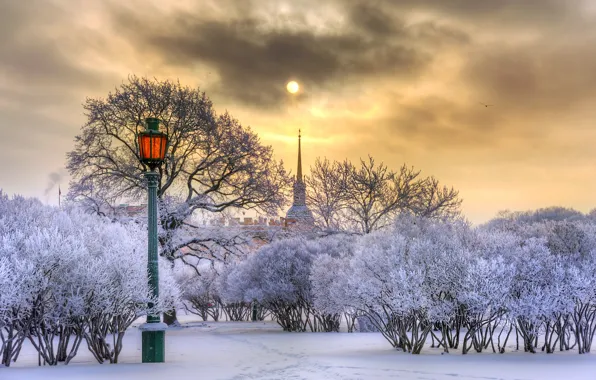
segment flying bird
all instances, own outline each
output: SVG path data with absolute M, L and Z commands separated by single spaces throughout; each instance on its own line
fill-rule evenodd
M 479 101 L 480 104 L 486 107 L 493 106 L 492 104 L 487 104 L 480 102 Z

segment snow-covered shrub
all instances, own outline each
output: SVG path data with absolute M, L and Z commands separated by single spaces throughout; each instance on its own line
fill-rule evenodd
M 315 331 L 339 331 L 340 320 L 343 314 L 349 332 L 353 331 L 357 314 L 354 308 L 339 305 L 331 294 L 338 294 L 346 290 L 345 283 L 340 279 L 345 272 L 347 260 L 353 255 L 355 236 L 337 234 L 326 237 L 308 241 L 309 249 L 313 256 L 313 260 L 309 279 L 311 283 L 311 291 L 313 295 L 311 305 L 314 319 Z
M 253 291 L 250 287 L 255 285 L 258 281 L 256 272 L 252 271 L 250 265 L 245 258 L 240 259 L 224 265 L 220 271 L 216 282 L 216 286 L 222 310 L 227 320 L 234 321 L 250 320 L 253 306 L 257 311 L 256 320 L 263 320 L 267 314 L 267 310 L 253 297 Z
M 32 234 L 38 221 L 43 220 L 45 209 L 39 201 L 15 196 L 11 201 L 0 189 L 0 260 L 7 275 L 0 278 L 2 285 L 0 289 L 0 339 L 2 343 L 0 351 L 2 361 L 0 365 L 10 366 L 11 361 L 17 360 L 22 344 L 26 337 L 26 326 L 25 321 L 31 318 L 31 302 L 38 290 L 35 275 L 38 271 L 30 260 L 24 260 L 19 256 L 27 254 L 24 250 L 24 243 L 28 236 Z
M 516 336 L 522 338 L 525 352 L 535 352 L 538 347 L 538 338 L 542 337 L 542 350 L 552 354 L 558 345 L 560 351 L 578 347 L 578 353 L 588 352 L 594 335 L 594 324 L 596 316 L 596 305 L 593 300 L 596 290 L 592 281 L 596 239 L 596 225 L 590 219 L 582 220 L 535 220 L 523 222 L 512 219 L 506 223 L 490 224 L 480 229 L 487 234 L 483 237 L 502 236 L 503 231 L 509 231 L 517 241 L 517 246 L 494 254 L 500 254 L 506 261 L 515 264 L 515 274 L 511 283 L 512 288 L 506 316 L 515 328 Z M 503 352 L 504 348 L 499 345 L 499 351 Z
M 18 329 L 18 320 L 22 314 L 20 306 L 25 295 L 22 292 L 26 289 L 21 282 L 27 278 L 21 275 L 26 275 L 25 270 L 20 270 L 6 257 L 0 254 L 0 366 L 4 365 L 9 366 L 12 360 L 16 362 L 24 336 Z
M 424 269 L 424 288 L 429 298 L 429 304 L 427 308 L 428 321 L 434 325 L 430 336 L 447 352 L 449 348 L 458 348 L 460 333 L 466 318 L 465 309 L 461 302 L 463 287 L 462 282 L 466 274 L 468 261 L 470 257 L 469 249 L 474 237 L 469 228 L 465 223 L 457 221 L 448 222 L 408 216 L 404 216 L 397 219 L 394 227 L 396 232 L 404 235 L 413 241 L 416 254 L 410 255 L 412 264 Z M 440 331 L 442 335 L 436 336 L 434 330 Z
M 228 266 L 222 273 L 220 279 L 220 291 L 224 302 L 243 302 L 248 304 L 252 301 L 256 301 L 272 314 L 273 318 L 287 331 L 338 331 L 340 318 L 339 311 L 331 312 L 317 308 L 314 300 L 311 279 L 311 272 L 313 260 L 324 253 L 331 257 L 339 254 L 342 249 L 340 238 L 331 237 L 323 239 L 308 241 L 302 238 L 292 238 L 276 241 L 263 247 L 244 261 Z
M 222 303 L 218 292 L 217 281 L 219 277 L 218 273 L 212 265 L 207 265 L 198 267 L 194 266 L 180 265 L 176 265 L 176 280 L 180 287 L 184 308 L 189 312 L 199 316 L 206 322 L 210 316 L 213 321 L 218 321 L 222 312 Z
M 477 242 L 473 246 L 472 252 L 462 284 L 462 293 L 459 300 L 465 306 L 467 331 L 463 338 L 462 353 L 467 353 L 472 347 L 477 352 L 481 352 L 489 346 L 494 347 L 493 337 L 496 329 L 500 327 L 497 343 L 498 350 L 503 353 L 513 326 L 506 318 L 510 301 L 511 291 L 511 284 L 514 278 L 515 266 L 510 260 L 505 259 L 504 254 L 515 257 L 521 253 L 521 247 L 517 238 L 514 234 L 500 232 L 488 233 L 484 232 L 477 235 Z
M 320 255 L 314 261 L 311 275 L 314 297 L 314 306 L 321 311 L 331 314 L 343 314 L 347 324 L 348 331 L 352 332 L 356 329 L 361 332 L 380 331 L 376 326 L 371 323 L 369 318 L 363 311 L 355 281 L 353 268 L 351 266 L 351 262 L 354 255 L 354 251 L 359 245 L 361 238 L 351 237 L 343 237 L 344 244 L 342 248 L 333 252 Z M 383 233 L 376 233 L 379 237 Z
M 0 281 L 10 283 L 13 289 L 10 293 L 2 290 L 0 324 L 3 346 L 3 363 L 7 365 L 18 356 L 18 350 L 24 339 L 28 339 L 37 350 L 44 363 L 54 365 L 61 361 L 68 363 L 75 355 L 83 339 L 98 361 L 116 363 L 122 347 L 122 339 L 126 330 L 135 319 L 150 312 L 159 312 L 169 309 L 178 298 L 178 291 L 168 265 L 160 265 L 160 300 L 151 299 L 147 278 L 146 233 L 139 225 L 113 223 L 107 219 L 85 214 L 75 209 L 59 209 L 41 205 L 38 201 L 16 197 L 12 200 L 0 195 L 0 261 L 3 268 L 14 274 Z M 154 304 L 154 309 L 147 309 L 150 302 Z M 59 344 L 53 344 L 56 337 Z
M 350 261 L 350 268 L 346 274 L 351 296 L 351 305 L 368 316 L 370 320 L 390 343 L 394 347 L 411 352 L 418 352 L 424 343 L 431 327 L 427 317 L 427 308 L 429 304 L 429 296 L 423 286 L 425 278 L 424 269 L 417 265 L 411 254 L 416 247 L 420 248 L 421 240 L 416 241 L 390 230 L 372 233 L 365 236 L 357 243 L 353 257 Z
M 93 232 L 93 245 L 89 250 L 89 254 L 96 259 L 93 264 L 100 276 L 92 275 L 92 281 L 95 280 L 94 287 L 90 293 L 96 298 L 91 302 L 86 316 L 88 324 L 86 340 L 95 343 L 89 347 L 98 361 L 107 360 L 111 362 L 117 362 L 125 331 L 135 319 L 142 315 L 165 312 L 178 303 L 179 291 L 173 276 L 171 266 L 162 259 L 159 263 L 159 290 L 160 296 L 158 300 L 152 299 L 147 281 L 146 240 L 146 232 L 136 224 L 130 223 L 125 225 L 107 222 L 101 223 L 91 220 L 89 224 Z M 112 340 L 108 341 L 106 332 L 111 335 Z M 148 302 L 154 305 L 152 309 L 148 309 Z M 97 291 L 103 289 L 102 293 Z
M 511 287 L 511 295 L 508 312 L 509 316 L 515 323 L 516 327 L 524 342 L 524 350 L 528 352 L 535 352 L 538 336 L 544 317 L 550 314 L 551 310 L 548 302 L 550 297 L 548 286 L 551 280 L 549 276 L 553 274 L 553 268 L 552 264 L 554 260 L 549 251 L 544 240 L 533 238 L 525 241 L 520 253 L 515 259 L 516 268 Z
M 324 275 L 325 266 L 333 265 L 341 268 L 337 273 L 336 287 L 332 286 L 321 293 L 321 300 L 326 308 L 340 310 L 347 308 L 365 314 L 368 319 L 394 347 L 413 353 L 419 353 L 434 325 L 441 331 L 441 336 L 435 337 L 444 349 L 457 346 L 459 331 L 463 324 L 460 299 L 468 254 L 467 246 L 470 239 L 468 226 L 462 224 L 441 222 L 406 216 L 397 220 L 393 228 L 367 235 L 359 239 L 355 247 L 353 257 L 344 258 L 344 263 L 327 258 L 318 262 L 322 267 L 312 271 L 319 276 L 315 283 L 320 284 L 316 289 L 323 289 L 330 281 L 331 275 Z
M 242 295 L 244 303 L 256 300 L 270 310 L 278 323 L 283 327 L 284 331 L 305 331 L 311 322 L 310 318 L 312 297 L 309 280 L 311 259 L 311 254 L 305 241 L 301 239 L 295 238 L 275 242 L 262 248 L 227 275 L 227 294 Z
M 587 256 L 567 267 L 566 277 L 564 285 L 569 287 L 563 291 L 571 293 L 566 295 L 575 301 L 575 305 L 570 315 L 561 313 L 559 319 L 560 323 L 555 328 L 560 339 L 560 350 L 566 349 L 570 349 L 571 343 L 568 338 L 565 340 L 566 334 L 570 329 L 575 341 L 573 346 L 577 345 L 578 352 L 581 354 L 590 352 L 593 340 L 596 330 L 596 279 L 593 274 L 596 273 L 596 249 L 593 248 Z
M 347 272 L 349 268 L 349 261 L 353 254 L 353 249 L 355 242 L 355 237 L 335 236 L 324 240 L 328 240 L 325 245 L 336 243 L 321 250 L 322 254 L 315 258 L 312 268 L 311 276 L 312 288 L 314 296 L 314 308 L 329 315 L 343 315 L 347 324 L 348 332 L 353 332 L 355 327 L 355 323 L 358 316 L 358 310 L 350 303 L 352 291 L 347 282 Z

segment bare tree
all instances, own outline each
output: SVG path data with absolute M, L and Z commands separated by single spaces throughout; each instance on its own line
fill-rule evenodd
M 228 248 L 235 242 L 245 240 L 234 237 L 208 236 L 191 232 L 201 227 L 188 222 L 193 213 L 203 210 L 214 214 L 233 209 L 256 209 L 275 215 L 285 201 L 291 183 L 282 163 L 274 161 L 272 148 L 261 144 L 258 136 L 227 113 L 218 116 L 205 93 L 182 85 L 178 82 L 153 80 L 132 76 L 104 99 L 87 99 L 83 106 L 87 120 L 80 133 L 75 139 L 75 148 L 67 154 L 67 167 L 71 176 L 69 200 L 84 201 L 98 211 L 98 205 L 112 205 L 118 202 L 145 199 L 146 185 L 142 174 L 148 168 L 139 161 L 137 135 L 145 129 L 144 120 L 148 117 L 158 118 L 169 138 L 169 143 L 164 164 L 159 168 L 160 180 L 158 195 L 160 206 L 160 236 L 161 254 L 172 261 L 179 256 L 182 249 L 194 252 L 196 256 L 215 259 L 219 256 L 206 248 L 214 246 Z
M 458 196 L 459 192 L 452 187 L 441 186 L 436 178 L 432 177 L 428 177 L 422 181 L 417 195 L 408 206 L 408 207 L 414 215 L 437 219 L 454 219 L 460 216 L 460 209 L 462 201 Z
M 313 167 L 310 168 L 310 176 L 305 176 L 305 180 L 307 187 L 307 201 L 310 206 L 316 221 L 321 229 L 326 230 L 340 230 L 341 214 L 345 206 L 346 190 L 347 181 L 346 172 L 343 165 L 336 161 L 331 162 L 326 158 L 317 158 Z
M 348 161 L 344 162 L 344 169 L 347 173 L 346 204 L 348 219 L 357 227 L 359 231 L 366 234 L 388 225 L 399 210 L 403 210 L 410 204 L 420 191 L 421 182 L 417 180 L 419 173 L 410 168 L 402 166 L 399 173 L 390 170 L 383 163 L 376 165 L 374 159 L 369 155 L 368 161 L 360 160 L 362 165 L 358 168 Z
M 329 229 L 349 230 L 360 233 L 369 233 L 389 225 L 398 213 L 408 212 L 418 216 L 443 219 L 452 219 L 458 216 L 461 203 L 458 192 L 452 188 L 442 187 L 434 177 L 421 178 L 420 172 L 404 165 L 397 171 L 390 170 L 384 163 L 376 164 L 374 159 L 370 155 L 367 160 L 360 160 L 360 166 L 356 166 L 347 160 L 341 163 L 318 159 L 311 168 L 310 175 L 307 179 L 309 204 L 322 227 Z

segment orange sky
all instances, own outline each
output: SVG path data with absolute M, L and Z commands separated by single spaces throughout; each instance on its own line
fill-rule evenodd
M 404 162 L 460 191 L 465 215 L 475 223 L 486 221 L 501 209 L 522 210 L 557 205 L 588 211 L 596 206 L 596 128 L 596 106 L 596 7 L 591 1 L 525 0 L 385 0 L 363 1 L 341 0 L 264 0 L 172 1 L 115 1 L 33 0 L 0 2 L 0 35 L 12 37 L 0 40 L 0 187 L 10 194 L 19 193 L 56 204 L 55 183 L 61 183 L 63 193 L 69 179 L 64 174 L 65 153 L 73 147 L 73 139 L 85 119 L 80 105 L 86 97 L 104 96 L 130 74 L 145 75 L 162 79 L 179 79 L 184 84 L 199 86 L 213 99 L 217 110 L 228 110 L 245 125 L 250 125 L 294 172 L 297 128 L 303 131 L 303 164 L 306 169 L 317 156 L 356 160 L 369 154 L 397 170 Z M 299 96 L 290 97 L 284 89 L 288 80 L 297 80 L 303 88 Z M 494 104 L 486 109 L 479 102 Z

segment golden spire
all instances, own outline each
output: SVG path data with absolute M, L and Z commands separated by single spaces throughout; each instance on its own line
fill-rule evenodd
M 301 131 L 299 128 L 299 134 L 298 139 L 299 137 L 298 146 L 298 160 L 297 175 L 297 179 L 296 177 L 297 182 L 302 182 L 302 174 L 301 155 Z

